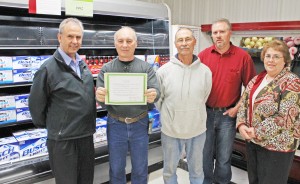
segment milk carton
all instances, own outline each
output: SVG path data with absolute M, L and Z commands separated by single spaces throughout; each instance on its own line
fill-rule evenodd
M 12 61 L 12 57 L 0 57 L 0 70 L 12 70 L 13 68 Z
M 15 100 L 14 96 L 0 96 L 0 110 L 6 110 L 15 109 L 16 107 Z
M 13 133 L 13 134 L 18 141 L 20 150 L 20 160 L 29 159 L 35 157 L 46 155 L 48 153 L 46 144 L 47 134 L 45 130 L 46 129 L 34 129 L 32 130 L 22 131 Z
M 15 107 L 18 108 L 27 108 L 28 106 L 28 100 L 29 94 L 23 94 L 19 95 L 15 95 L 14 97 L 15 101 Z
M 107 126 L 107 121 L 105 119 L 101 118 L 96 118 L 96 131 L 93 136 L 94 138 L 94 143 L 105 141 L 107 140 L 106 132 Z
M 19 159 L 19 146 L 18 142 L 15 138 L 11 136 L 11 137 L 0 138 L 0 164 L 11 163 L 9 162 L 18 161 Z

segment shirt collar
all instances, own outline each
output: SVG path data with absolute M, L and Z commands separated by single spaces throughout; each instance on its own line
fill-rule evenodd
M 197 56 L 193 54 L 193 58 L 192 63 L 198 59 L 198 57 Z M 179 53 L 175 54 L 175 58 L 179 60 L 181 59 L 178 58 L 178 54 Z
M 236 53 L 234 51 L 234 47 L 232 43 L 233 42 L 230 42 L 230 46 L 228 50 L 224 53 L 222 55 L 232 54 Z M 211 52 L 214 53 L 212 52 L 219 53 L 217 50 L 215 45 L 214 44 L 211 48 Z
M 59 47 L 58 50 L 65 62 L 68 66 L 71 64 L 72 60 L 73 59 L 69 56 Z M 80 65 L 78 64 L 80 63 L 82 59 L 80 57 L 78 53 L 77 52 L 75 56 L 76 60 L 76 65 Z

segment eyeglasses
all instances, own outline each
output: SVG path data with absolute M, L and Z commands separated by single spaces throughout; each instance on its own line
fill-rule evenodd
M 283 57 L 276 55 L 270 56 L 272 55 L 265 55 L 265 59 L 269 60 L 272 59 L 275 61 L 277 61 L 282 58 L 283 58 Z
M 185 42 L 187 43 L 191 43 L 193 40 L 193 38 L 188 38 L 190 37 L 187 38 L 183 39 L 185 38 L 180 38 L 177 40 L 176 41 L 176 42 L 181 44 Z

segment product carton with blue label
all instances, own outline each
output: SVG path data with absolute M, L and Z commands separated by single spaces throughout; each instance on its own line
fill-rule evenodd
M 10 137 L 8 137 L 0 138 L 0 164 L 10 163 L 11 162 L 18 161 L 19 159 L 19 145 L 17 140 L 12 136 Z
M 45 155 L 48 153 L 46 143 L 47 135 L 47 131 L 44 129 L 31 129 L 33 130 L 29 130 L 17 132 L 13 133 L 14 137 L 18 140 L 20 149 L 20 160 L 28 159 L 36 157 Z
M 16 122 L 16 110 L 14 109 L 10 110 L 0 110 L 0 125 L 3 124 L 13 123 Z
M 106 119 L 100 118 L 96 118 L 96 133 L 95 131 L 93 138 L 94 136 L 94 143 L 105 141 L 107 140 L 106 131 L 107 127 L 107 123 Z
M 14 69 L 13 72 L 13 81 L 14 83 L 23 82 L 32 82 L 34 75 L 38 69 Z
M 16 95 L 14 96 L 15 100 L 15 107 L 18 108 L 27 108 L 28 106 L 28 100 L 29 94 L 23 94 L 19 95 Z
M 6 110 L 15 109 L 16 107 L 14 96 L 0 96 L 0 110 Z
M 12 70 L 0 70 L 0 84 L 4 84 L 13 83 L 13 74 Z
M 28 107 L 23 107 L 25 108 L 17 108 L 16 111 L 16 117 L 18 122 L 20 121 L 31 120 L 32 118 Z
M 0 70 L 12 70 L 13 68 L 12 61 L 12 57 L 0 57 Z
M 38 69 L 40 66 L 40 57 L 38 56 L 15 56 L 17 57 L 12 57 L 13 69 Z
M 152 129 L 151 133 L 152 132 L 159 131 L 161 128 L 160 118 L 160 114 L 158 110 L 154 108 L 155 109 L 150 110 L 148 113 L 150 124 L 150 125 Z

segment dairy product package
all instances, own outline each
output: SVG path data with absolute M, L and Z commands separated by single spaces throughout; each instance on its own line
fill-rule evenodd
M 11 163 L 9 162 L 18 161 L 19 159 L 19 145 L 17 140 L 12 136 L 10 137 L 8 137 L 0 138 L 0 164 Z

